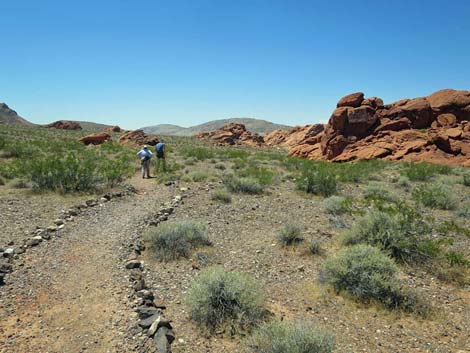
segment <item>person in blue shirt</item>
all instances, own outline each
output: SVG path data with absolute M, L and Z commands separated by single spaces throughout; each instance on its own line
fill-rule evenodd
M 160 141 L 160 142 L 155 145 L 156 154 L 157 158 L 156 172 L 158 172 L 160 168 L 160 164 L 162 165 L 162 169 L 164 173 L 166 170 L 165 151 L 165 144 L 163 140 Z
M 148 148 L 145 144 L 142 149 L 137 153 L 137 157 L 140 159 L 141 163 L 142 174 L 142 178 L 145 178 L 146 175 L 148 179 L 149 177 L 150 179 L 150 161 L 153 155 L 153 154 Z

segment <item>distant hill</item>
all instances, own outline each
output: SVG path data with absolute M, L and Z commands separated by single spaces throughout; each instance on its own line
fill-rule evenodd
M 96 132 L 100 132 L 108 128 L 113 126 L 109 125 L 97 123 L 85 121 L 73 121 L 76 122 L 84 129 L 82 130 L 89 131 L 94 133 Z
M 287 129 L 291 128 L 290 126 L 278 124 L 259 119 L 249 118 L 233 118 L 229 119 L 223 119 L 210 121 L 205 123 L 187 128 L 175 125 L 167 124 L 162 124 L 145 127 L 143 128 L 144 132 L 153 134 L 181 136 L 190 136 L 200 132 L 209 132 L 217 130 L 230 123 L 239 123 L 245 125 L 246 129 L 251 132 L 255 132 L 259 134 L 265 134 L 277 129 Z
M 17 114 L 17 112 L 9 108 L 7 104 L 3 103 L 0 103 L 0 123 L 13 124 L 19 124 L 34 125 L 28 121 Z

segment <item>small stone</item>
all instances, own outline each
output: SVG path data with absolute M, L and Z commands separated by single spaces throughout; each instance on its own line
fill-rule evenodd
M 158 313 L 153 314 L 153 315 L 141 320 L 139 320 L 138 324 L 141 328 L 146 329 L 150 328 L 153 323 L 158 319 L 160 318 L 160 314 Z
M 50 226 L 45 229 L 50 232 L 54 232 L 57 231 L 58 227 L 57 229 L 57 226 L 53 225 L 55 226 Z
M 149 337 L 153 337 L 159 327 L 160 319 L 161 321 L 161 316 L 157 316 L 159 317 L 153 322 L 148 331 L 147 334 Z
M 145 300 L 151 300 L 151 302 L 154 298 L 154 295 L 152 291 L 144 289 L 142 290 L 141 290 L 136 293 L 137 297 L 143 298 Z
M 160 313 L 160 310 L 154 307 L 150 306 L 139 306 L 136 310 L 137 313 L 140 320 L 141 319 L 142 320 L 152 316 Z
M 134 290 L 136 291 L 140 291 L 146 288 L 145 280 L 143 279 L 141 279 L 137 281 L 133 286 Z
M 4 262 L 0 262 L 0 273 L 8 273 L 12 271 L 12 265 L 10 263 Z
M 31 239 L 29 239 L 26 243 L 27 246 L 29 247 L 33 247 L 39 245 L 39 244 L 42 240 L 42 237 L 41 240 L 34 238 Z
M 5 257 L 9 257 L 13 256 L 14 252 L 15 252 L 15 248 L 8 248 L 3 252 L 3 256 Z
M 64 224 L 64 221 L 61 219 L 56 219 L 54 222 L 55 225 L 59 226 Z
M 126 266 L 125 264 L 126 269 L 130 269 L 141 268 L 142 264 L 141 261 L 137 260 L 129 260 L 128 262 L 127 260 Z

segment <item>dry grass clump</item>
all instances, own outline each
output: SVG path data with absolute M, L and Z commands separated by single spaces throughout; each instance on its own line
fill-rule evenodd
M 220 267 L 215 267 L 203 271 L 193 282 L 187 294 L 186 301 L 192 319 L 206 328 L 212 333 L 218 328 L 229 326 L 232 334 L 242 330 L 248 330 L 261 321 L 266 314 L 264 294 L 258 282 L 247 275 L 239 272 L 227 271 Z
M 156 256 L 159 260 L 166 261 L 174 260 L 183 257 L 189 257 L 191 250 L 198 247 L 212 245 L 208 238 L 202 225 L 189 221 L 180 221 L 162 224 L 145 234 L 144 238 L 150 249 L 153 250 Z
M 264 192 L 264 187 L 258 180 L 251 178 L 245 178 L 231 177 L 233 178 L 228 178 L 224 181 L 225 185 L 229 191 L 236 193 L 256 194 L 260 194 Z
M 413 189 L 412 193 L 412 197 L 418 202 L 427 207 L 439 209 L 444 210 L 452 210 L 456 208 L 458 203 L 451 186 L 444 184 L 440 182 L 435 182 L 428 184 L 420 185 Z
M 319 329 L 309 322 L 299 320 L 294 322 L 282 321 L 277 320 L 263 325 L 256 330 L 252 337 L 248 340 L 247 344 L 251 352 L 256 353 L 332 353 L 336 342 L 334 338 L 330 333 Z
M 327 213 L 334 215 L 338 215 L 350 212 L 351 208 L 351 200 L 344 197 L 340 196 L 333 195 L 325 199 L 322 203 L 324 208 Z
M 221 202 L 227 204 L 231 203 L 232 199 L 231 196 L 226 190 L 222 189 L 218 189 L 213 192 L 212 191 L 211 198 L 212 200 Z
M 301 242 L 303 239 L 301 235 L 301 230 L 298 226 L 291 224 L 286 224 L 280 231 L 277 236 L 278 241 L 283 245 L 286 246 L 292 245 L 296 243 Z

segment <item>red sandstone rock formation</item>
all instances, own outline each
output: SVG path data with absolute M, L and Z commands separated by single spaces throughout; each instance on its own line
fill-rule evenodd
M 111 136 L 104 132 L 100 132 L 102 133 L 91 134 L 83 137 L 78 140 L 82 142 L 86 145 L 99 145 L 107 141 L 111 141 Z
M 82 128 L 79 123 L 71 121 L 67 121 L 62 120 L 51 123 L 45 126 L 47 128 L 52 128 L 66 130 L 82 130 Z
M 143 130 L 134 130 L 132 131 L 128 131 L 121 135 L 118 141 L 123 144 L 133 146 L 137 146 L 148 145 L 153 146 L 157 144 L 160 140 L 154 135 L 149 135 L 145 134 Z
M 374 97 L 365 99 L 363 93 L 356 93 L 343 97 L 338 103 L 323 131 L 317 130 L 294 145 L 287 146 L 291 155 L 312 159 L 320 159 L 336 161 L 347 161 L 361 159 L 381 158 L 395 160 L 427 161 L 444 164 L 470 166 L 470 91 L 460 91 L 446 89 L 434 93 L 426 97 L 411 99 L 404 99 L 385 106 L 380 98 Z M 289 138 L 289 133 L 276 132 L 275 136 L 268 136 L 267 141 L 275 141 L 282 146 Z
M 108 133 L 119 133 L 124 131 L 118 126 L 111 126 L 113 127 L 109 127 L 103 130 L 103 132 Z
M 254 146 L 264 146 L 264 140 L 262 136 L 258 134 L 248 131 L 243 124 L 232 123 L 225 126 L 218 130 L 211 132 L 201 132 L 195 135 L 195 137 L 203 139 L 211 140 L 219 145 L 229 145 L 244 144 Z

